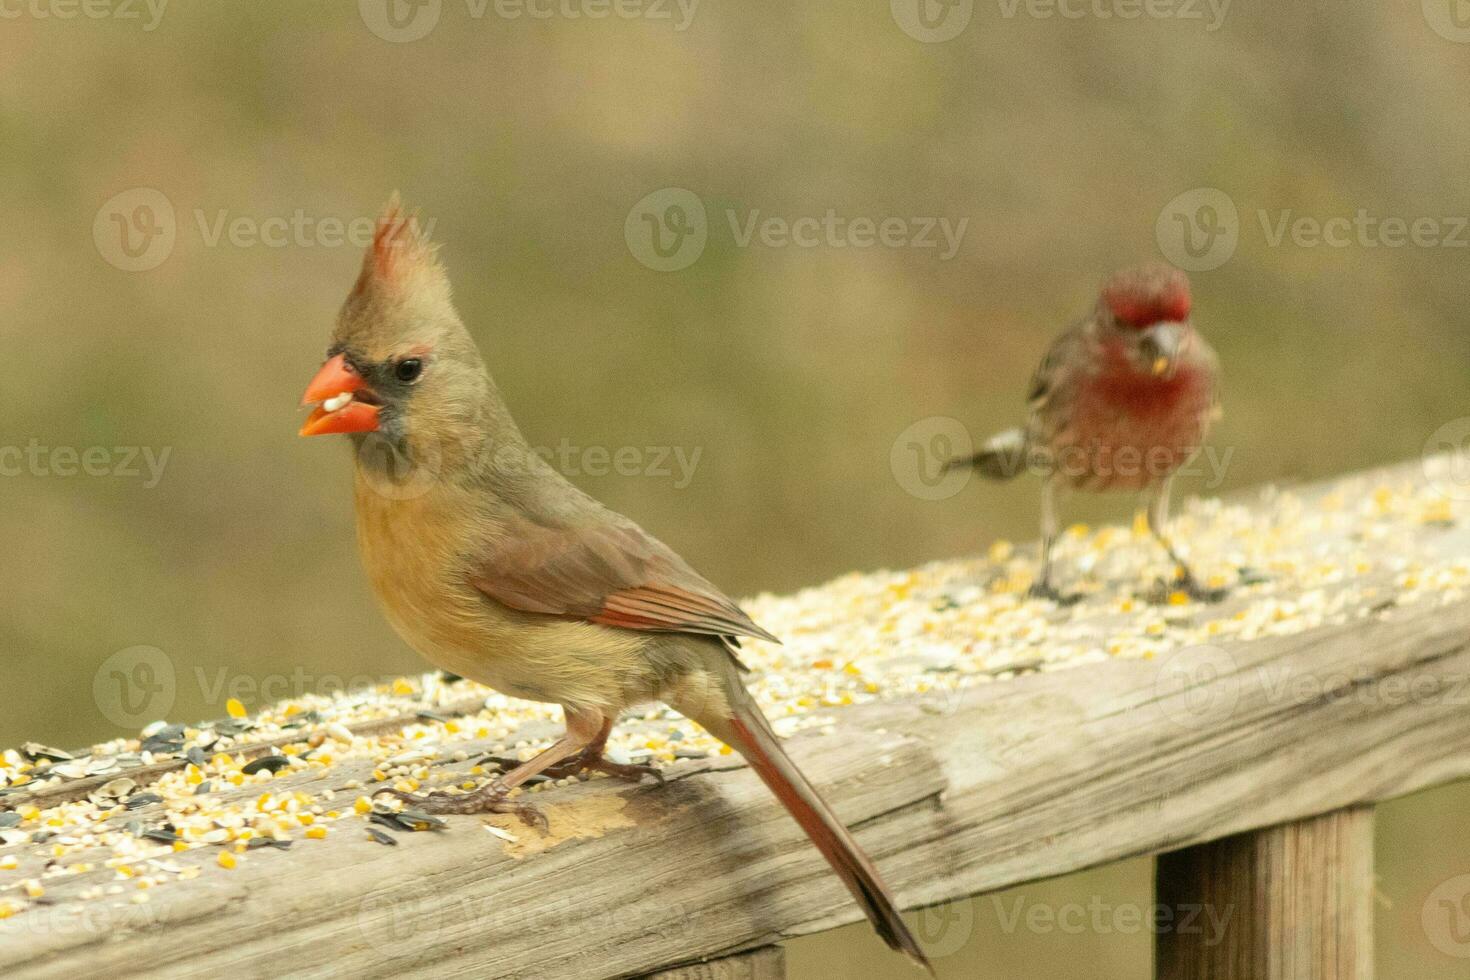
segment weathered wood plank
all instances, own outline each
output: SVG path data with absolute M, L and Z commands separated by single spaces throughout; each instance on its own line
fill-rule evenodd
M 1343 624 L 1245 642 L 1179 650 L 1154 660 L 1111 659 L 974 686 L 946 696 L 863 705 L 832 712 L 833 734 L 801 734 L 789 741 L 791 753 L 851 825 L 908 908 L 954 899 L 1137 855 L 1158 853 L 1388 798 L 1470 775 L 1470 600 L 1398 605 L 1391 575 L 1379 602 Z M 511 845 L 481 831 L 477 817 L 453 817 L 446 832 L 403 835 L 397 848 L 375 844 L 346 823 L 324 841 L 299 841 L 290 852 L 260 851 L 233 872 L 206 865 L 200 878 L 161 886 L 148 904 L 133 906 L 125 895 L 35 907 L 0 923 L 0 975 L 67 978 L 98 973 L 184 977 L 217 973 L 223 961 L 240 976 L 437 976 L 594 978 L 636 975 L 858 920 L 859 912 L 798 829 L 748 770 L 728 759 L 679 764 L 669 787 L 629 787 L 603 780 L 542 792 L 554 824 L 549 840 L 515 826 L 521 841 Z M 1424 533 L 1424 551 L 1464 548 L 1464 528 Z M 278 782 L 360 777 L 350 769 L 279 776 Z
M 1266 980 L 1372 980 L 1373 808 L 1353 807 L 1300 821 L 1233 836 L 1159 856 L 1157 864 L 1157 903 L 1174 913 L 1172 926 L 1157 931 L 1156 958 L 1158 980 L 1224 980 L 1238 976 Z M 1186 913 L 1193 926 L 1179 928 Z
M 644 980 L 786 980 L 785 952 L 779 947 L 765 947 L 751 952 L 675 968 L 648 975 Z
M 1470 774 L 1470 717 L 1459 695 L 1470 672 L 1470 602 L 1207 653 L 1212 670 L 1182 674 L 1169 663 L 1111 663 L 977 688 L 948 715 L 899 704 L 858 708 L 843 715 L 837 734 L 792 739 L 795 758 L 831 796 L 908 906 L 928 904 L 1380 800 Z M 589 834 L 515 859 L 472 818 L 455 818 L 448 833 L 410 836 L 394 849 L 345 836 L 163 890 L 149 906 L 94 916 L 91 924 L 24 917 L 0 923 L 0 973 L 59 978 L 93 970 L 193 977 L 214 970 L 213 956 L 226 956 L 243 976 L 268 976 L 288 962 L 296 975 L 594 977 L 633 973 L 857 920 L 858 912 L 795 827 L 747 770 L 704 772 L 663 788 L 622 789 L 601 780 L 555 792 L 553 815 Z

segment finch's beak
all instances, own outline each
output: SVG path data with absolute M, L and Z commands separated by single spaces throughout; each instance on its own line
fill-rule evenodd
M 1145 329 L 1140 341 L 1143 357 L 1154 377 L 1171 377 L 1185 336 L 1186 325 L 1178 322 L 1162 322 Z
M 308 386 L 303 396 L 302 404 L 316 406 L 299 432 L 301 436 L 377 431 L 379 406 L 362 399 L 371 395 L 365 381 L 347 361 L 344 354 L 337 354 L 325 362 Z

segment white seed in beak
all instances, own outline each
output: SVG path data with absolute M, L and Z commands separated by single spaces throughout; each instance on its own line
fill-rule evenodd
M 347 405 L 353 400 L 353 396 L 351 392 L 343 392 L 323 402 L 322 407 L 328 413 L 337 411 Z

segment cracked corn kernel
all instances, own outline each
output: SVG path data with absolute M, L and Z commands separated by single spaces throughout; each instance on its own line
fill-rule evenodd
M 325 839 L 328 835 L 327 827 L 318 825 L 307 828 L 305 835 L 307 838 L 316 840 Z
M 413 686 L 404 678 L 399 677 L 393 682 L 392 689 L 394 694 L 405 696 L 409 696 L 415 693 Z
M 229 698 L 226 703 L 226 710 L 229 716 L 234 719 L 242 719 L 246 717 L 248 713 L 242 702 L 236 698 Z
M 0 857 L 0 870 L 12 870 L 18 868 L 18 860 L 14 854 Z
M 359 796 L 354 803 L 354 810 L 357 814 L 365 815 L 371 812 L 373 808 L 373 804 L 369 798 L 365 796 Z
M 229 870 L 237 867 L 238 861 L 235 855 L 228 851 L 221 851 L 217 856 L 217 864 L 222 868 Z

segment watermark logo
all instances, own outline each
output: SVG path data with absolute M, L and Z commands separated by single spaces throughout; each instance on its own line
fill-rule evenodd
M 1462 874 L 1444 881 L 1429 893 L 1421 909 L 1421 925 L 1426 936 L 1435 949 L 1447 956 L 1460 959 L 1470 959 L 1470 874 Z
M 683 188 L 669 187 L 652 192 L 640 200 L 629 212 L 625 221 L 624 235 L 628 248 L 636 260 L 648 268 L 662 272 L 679 271 L 693 264 L 702 255 L 708 241 L 708 220 L 704 204 L 697 195 Z
M 433 438 L 417 438 L 411 448 L 378 432 L 366 432 L 357 447 L 359 479 L 377 495 L 389 500 L 410 500 L 422 497 L 437 485 L 444 470 L 444 453 L 439 441 Z
M 389 959 L 401 957 L 416 944 L 422 944 L 438 934 L 446 917 L 446 904 L 452 910 L 455 904 L 442 892 L 412 879 L 385 884 L 368 893 L 359 902 L 356 919 L 360 935 L 378 954 Z
M 391 43 L 407 43 L 419 40 L 428 35 L 436 27 L 442 12 L 442 0 L 358 0 L 359 14 L 366 27 L 376 36 Z
M 1428 483 L 1443 496 L 1456 501 L 1470 501 L 1470 417 L 1462 417 L 1448 422 L 1436 429 L 1426 441 L 1421 454 L 1423 471 Z
M 964 31 L 972 19 L 974 0 L 890 0 L 890 10 L 894 21 L 903 32 L 915 40 L 925 43 L 941 43 L 952 39 Z
M 973 456 L 974 448 L 968 429 L 955 418 L 934 416 L 919 420 L 901 432 L 892 444 L 890 451 L 890 469 L 899 486 L 911 495 L 924 500 L 934 501 L 946 499 L 959 493 L 970 480 L 973 471 L 969 465 L 950 466 L 952 462 Z
M 1187 647 L 1170 654 L 1162 664 L 1155 682 L 1155 692 L 1160 711 L 1166 719 L 1184 728 L 1193 729 L 1202 725 L 1214 724 L 1230 716 L 1237 706 L 1239 695 L 1238 685 L 1221 682 L 1228 676 L 1237 673 L 1238 665 L 1228 652 L 1216 646 L 1203 645 Z
M 141 644 L 118 651 L 104 660 L 95 671 L 92 684 L 94 701 L 103 717 L 121 728 L 135 730 L 157 718 L 165 717 L 173 706 L 176 693 L 176 678 L 173 662 L 160 648 Z
M 127 272 L 140 272 L 154 269 L 164 262 L 172 252 L 177 236 L 177 227 L 173 205 L 163 193 L 153 188 L 139 187 L 121 192 L 105 202 L 95 215 L 93 226 L 93 239 L 99 253 L 110 265 Z
M 927 907 L 920 910 L 914 916 L 914 935 L 929 957 L 937 959 L 955 954 L 964 948 L 972 936 L 975 924 L 977 899 L 962 899 L 940 905 Z
M 1165 257 L 1178 268 L 1195 273 L 1217 269 L 1232 257 L 1238 244 L 1240 231 L 1239 215 L 1234 201 L 1224 192 L 1216 188 L 1202 187 L 1187 191 L 1170 200 L 1159 213 L 1156 223 L 1156 239 Z
M 1436 34 L 1445 39 L 1457 43 L 1470 43 L 1470 0 L 1421 0 L 1422 10 L 1425 21 Z

